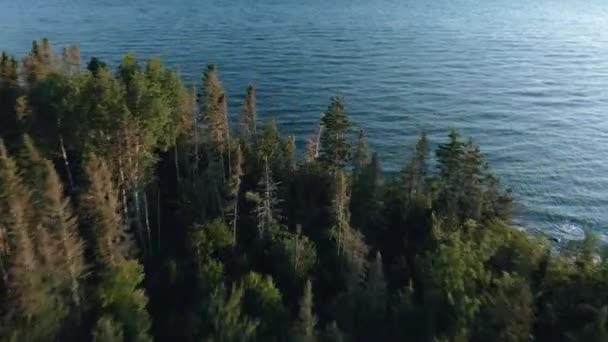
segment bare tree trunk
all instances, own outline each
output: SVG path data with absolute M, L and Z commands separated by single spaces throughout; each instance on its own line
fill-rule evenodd
M 145 221 L 148 238 L 148 248 L 151 255 L 152 252 L 151 229 L 150 227 L 149 212 L 147 193 L 144 188 L 143 199 L 144 203 L 144 207 Z
M 299 259 L 299 242 L 300 232 L 301 230 L 299 226 L 297 228 L 297 232 L 294 241 L 294 273 L 297 274 Z
M 159 187 L 157 197 L 157 248 L 160 253 L 161 243 L 161 198 L 160 200 L 161 192 Z
M 179 162 L 179 155 L 177 145 L 176 143 L 174 146 L 174 161 L 176 176 L 177 184 L 180 185 L 181 183 L 180 173 Z
M 133 195 L 135 210 L 135 220 L 138 232 L 138 234 L 142 243 L 142 247 L 144 250 L 145 255 L 145 251 L 146 243 L 143 231 L 143 225 L 141 221 L 141 208 L 139 196 L 139 192 L 140 191 L 137 190 L 133 191 Z
M 120 185 L 120 190 L 122 199 L 123 215 L 124 222 L 127 227 L 131 226 L 130 225 L 130 222 L 128 210 L 128 200 L 126 190 L 126 181 L 124 173 L 124 171 L 120 157 L 118 158 L 119 170 L 119 175 L 121 184 Z
M 238 194 L 239 190 L 237 187 L 237 192 L 235 200 L 234 208 L 233 213 L 233 238 L 232 236 L 233 244 L 233 248 L 236 248 L 237 231 L 238 211 L 238 204 L 239 196 Z
M 197 116 L 198 114 L 196 106 L 196 102 L 194 100 L 193 110 L 194 116 L 193 114 L 194 127 L 193 125 L 194 141 L 194 148 L 195 158 L 193 171 L 193 175 L 196 176 L 198 175 L 198 168 L 200 159 L 199 154 L 199 149 L 198 122 L 198 118 Z
M 65 147 L 64 141 L 62 136 L 60 133 L 59 138 L 59 139 L 62 157 L 66 171 L 70 192 L 73 192 L 74 188 L 74 183 L 67 154 Z

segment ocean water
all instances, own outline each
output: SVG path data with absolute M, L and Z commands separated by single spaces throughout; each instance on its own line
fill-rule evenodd
M 143 58 L 159 56 L 192 82 L 198 81 L 207 62 L 216 62 L 229 96 L 231 111 L 236 114 L 247 84 L 252 83 L 257 87 L 262 118 L 276 117 L 285 132 L 296 135 L 301 141 L 311 134 L 331 95 L 344 94 L 354 125 L 365 128 L 372 147 L 380 153 L 385 170 L 396 170 L 403 164 L 418 133 L 425 129 L 436 144 L 444 140 L 450 128 L 457 128 L 481 145 L 497 174 L 512 190 L 518 202 L 517 223 L 530 230 L 545 232 L 558 238 L 580 238 L 585 229 L 608 233 L 608 3 L 604 0 L 271 0 L 170 0 L 0 0 L 0 49 L 21 56 L 27 52 L 33 39 L 47 37 L 58 46 L 79 42 L 85 59 L 95 55 L 114 65 L 126 51 L 133 51 Z

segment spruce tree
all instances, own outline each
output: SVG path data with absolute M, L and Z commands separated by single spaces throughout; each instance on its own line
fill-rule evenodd
M 130 341 L 145 342 L 153 340 L 149 333 L 151 326 L 151 321 L 147 309 L 148 300 L 144 288 L 141 287 L 144 277 L 144 268 L 135 260 L 121 260 L 102 273 L 102 279 L 98 291 L 98 298 L 100 302 L 100 309 L 102 314 L 96 326 L 101 326 L 104 333 L 110 332 L 116 336 L 116 328 L 120 329 L 126 341 Z M 113 329 L 109 329 L 107 321 L 109 317 L 113 323 Z
M 281 201 L 278 196 L 278 184 L 274 182 L 267 158 L 265 158 L 262 178 L 258 184 L 258 192 L 247 192 L 247 199 L 255 204 L 254 213 L 257 219 L 258 237 L 262 238 L 273 229 L 278 227 L 281 217 L 279 205 Z
M 233 160 L 234 165 L 231 169 L 232 173 L 227 183 L 227 202 L 224 209 L 231 222 L 232 230 L 232 242 L 233 246 L 236 246 L 237 232 L 239 213 L 239 202 L 241 190 L 241 185 L 243 173 L 242 167 L 243 165 L 243 157 L 240 144 L 237 144 Z
M 57 63 L 58 59 L 52 50 L 50 41 L 46 38 L 41 41 L 33 41 L 30 53 L 23 59 L 23 66 L 25 70 L 25 76 L 28 86 L 33 86 L 38 81 L 42 79 L 47 75 L 57 69 Z
M 480 151 L 478 146 L 474 145 L 470 139 L 465 145 L 462 163 L 462 179 L 460 180 L 462 188 L 459 206 L 460 206 L 461 216 L 465 219 L 472 219 L 477 221 L 481 218 L 483 202 L 482 185 L 484 176 L 482 168 L 484 164 L 484 158 Z
M 299 303 L 299 310 L 298 317 L 293 330 L 295 341 L 310 342 L 316 341 L 316 329 L 317 319 L 314 313 L 312 286 L 311 281 L 307 279 L 302 296 Z
M 94 252 L 98 263 L 106 267 L 110 267 L 116 265 L 132 256 L 134 251 L 134 247 L 129 232 L 125 231 L 126 227 L 123 223 L 120 213 L 120 206 L 118 198 L 118 192 L 115 186 L 109 169 L 105 161 L 104 161 L 93 156 L 86 166 L 86 172 L 89 182 L 89 186 L 87 191 L 82 198 L 82 203 L 86 213 L 87 223 L 90 227 L 91 240 L 95 242 Z
M 15 109 L 17 99 L 21 94 L 22 90 L 19 81 L 19 62 L 13 57 L 3 52 L 0 56 L 0 138 L 4 140 L 9 147 L 19 139 L 22 127 L 22 121 Z
M 422 132 L 414 148 L 413 154 L 406 166 L 402 171 L 402 175 L 405 187 L 406 197 L 407 201 L 410 202 L 416 198 L 425 195 L 426 190 L 426 179 L 429 175 L 428 165 L 429 153 L 429 143 L 425 132 Z
M 284 154 L 283 158 L 284 164 L 284 169 L 287 174 L 295 171 L 297 167 L 297 156 L 296 139 L 293 135 L 288 137 L 286 143 L 285 141 L 283 149 Z
M 124 336 L 123 332 L 121 328 L 111 317 L 104 316 L 97 320 L 97 321 L 93 331 L 93 342 L 115 342 L 124 341 Z
M 319 159 L 331 168 L 342 168 L 346 166 L 351 156 L 351 149 L 349 139 L 349 133 L 350 125 L 343 98 L 339 96 L 336 96 L 331 99 L 331 102 L 321 119 L 323 128 L 320 137 Z
M 243 314 L 242 310 L 244 291 L 243 287 L 232 286 L 232 290 L 229 293 L 222 284 L 212 294 L 209 303 L 206 307 L 206 324 L 203 324 L 201 340 L 222 342 L 227 341 L 239 341 L 243 342 L 255 340 L 256 335 L 259 324 L 259 321 L 251 319 Z
M 247 87 L 246 96 L 242 108 L 240 120 L 241 136 L 244 138 L 248 138 L 256 135 L 256 123 L 257 119 L 256 98 L 256 91 L 252 84 Z
M 334 322 L 329 323 L 325 330 L 321 339 L 321 341 L 326 342 L 344 342 L 348 341 L 348 340 L 344 333 L 340 328 L 334 320 Z
M 331 230 L 332 237 L 336 244 L 336 253 L 342 262 L 347 288 L 351 292 L 358 287 L 363 279 L 366 265 L 366 259 L 368 248 L 366 244 L 362 233 L 358 230 L 351 227 L 349 206 L 350 194 L 346 176 L 343 171 L 339 170 L 336 173 L 335 193 L 333 204 L 334 225 Z
M 336 174 L 336 188 L 333 203 L 334 225 L 333 232 L 337 247 L 337 254 L 341 255 L 346 252 L 348 239 L 351 230 L 350 223 L 349 198 L 349 191 L 346 176 L 341 171 Z
M 47 264 L 52 252 L 45 243 L 50 244 L 50 239 L 43 228 L 34 219 L 29 192 L 20 177 L 16 162 L 10 157 L 4 145 L 0 141 L 0 227 L 3 231 L 1 235 L 3 239 L 2 274 L 1 295 L 4 302 L 9 304 L 4 313 L 4 319 L 12 325 L 2 327 L 1 336 L 11 336 L 18 340 L 43 341 L 58 335 L 67 312 L 54 287 L 54 282 L 49 278 L 55 270 Z
M 449 142 L 439 145 L 436 151 L 438 174 L 441 183 L 438 195 L 438 208 L 441 213 L 445 215 L 449 225 L 459 225 L 459 205 L 461 185 L 462 169 L 464 150 L 464 144 L 461 140 L 460 135 L 457 131 L 452 130 L 449 135 Z
M 367 166 L 371 161 L 371 155 L 365 134 L 364 129 L 360 129 L 358 135 L 357 142 L 353 156 L 353 174 L 356 175 L 360 174 L 365 166 Z
M 204 72 L 203 81 L 203 90 L 199 93 L 198 100 L 201 114 L 206 127 L 207 132 L 213 147 L 217 149 L 222 155 L 228 144 L 229 131 L 226 109 L 226 98 L 223 87 L 218 78 L 215 65 L 209 64 Z
M 46 161 L 45 197 L 46 201 L 45 205 L 43 225 L 52 232 L 57 244 L 55 257 L 56 261 L 55 267 L 58 267 L 55 271 L 60 278 L 60 292 L 69 294 L 69 299 L 67 303 L 78 306 L 82 304 L 82 284 L 85 273 L 87 269 L 84 258 L 84 243 L 79 234 L 78 229 L 78 221 L 68 198 L 64 196 L 64 190 L 54 167 L 50 161 Z
M 375 259 L 370 265 L 365 286 L 366 303 L 367 305 L 365 306 L 369 313 L 377 318 L 383 318 L 387 303 L 387 284 L 384 275 L 381 252 L 377 252 Z
M 24 175 L 28 181 L 31 193 L 31 202 L 34 210 L 32 214 L 39 224 L 37 231 L 39 238 L 39 249 L 43 251 L 49 268 L 49 276 L 54 284 L 57 295 L 62 297 L 67 306 L 79 306 L 81 302 L 82 291 L 81 284 L 87 267 L 84 260 L 84 244 L 78 232 L 78 221 L 69 200 L 64 194 L 64 188 L 52 162 L 43 159 L 31 140 L 28 136 L 24 136 L 24 149 L 21 161 L 25 170 Z

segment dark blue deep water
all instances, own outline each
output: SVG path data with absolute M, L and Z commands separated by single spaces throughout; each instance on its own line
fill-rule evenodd
M 217 62 L 235 113 L 249 81 L 258 87 L 259 107 L 265 117 L 275 116 L 286 131 L 302 139 L 311 133 L 331 94 L 339 92 L 345 95 L 354 124 L 366 128 L 372 146 L 381 154 L 386 170 L 399 169 L 420 129 L 428 131 L 435 142 L 443 141 L 449 128 L 456 127 L 482 145 L 497 174 L 512 188 L 519 204 L 518 223 L 527 228 L 567 238 L 578 238 L 584 228 L 608 233 L 608 1 L 602 0 L 243 0 L 0 0 L 0 48 L 21 56 L 28 51 L 32 39 L 47 37 L 58 46 L 80 41 L 83 57 L 97 56 L 115 64 L 126 51 L 134 51 L 142 57 L 160 56 L 190 80 L 198 80 L 206 63 Z

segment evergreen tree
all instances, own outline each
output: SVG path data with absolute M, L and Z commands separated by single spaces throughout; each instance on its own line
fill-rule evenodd
M 264 158 L 264 168 L 262 178 L 258 184 L 259 192 L 247 192 L 247 198 L 256 205 L 254 212 L 257 219 L 258 236 L 261 238 L 267 233 L 279 225 L 281 216 L 279 205 L 281 201 L 278 197 L 277 192 L 277 185 L 274 181 L 268 164 L 268 160 Z
M 295 136 L 289 136 L 284 144 L 283 151 L 284 149 L 284 154 L 283 158 L 284 168 L 283 168 L 287 174 L 289 174 L 295 171 L 297 167 L 297 155 L 296 140 Z
M 105 316 L 100 318 L 97 322 L 93 332 L 93 342 L 115 342 L 124 341 L 124 337 L 122 329 L 109 317 Z
M 335 223 L 333 232 L 337 247 L 337 254 L 341 255 L 346 252 L 348 237 L 351 231 L 350 222 L 350 212 L 348 208 L 349 200 L 349 194 L 347 180 L 343 172 L 338 172 L 336 175 L 336 188 L 333 203 L 333 212 L 335 219 L 334 218 Z
M 86 166 L 86 171 L 90 184 L 88 189 L 82 199 L 82 203 L 87 213 L 86 222 L 89 226 L 91 238 L 95 243 L 94 252 L 98 263 L 107 267 L 115 266 L 123 261 L 128 259 L 133 255 L 134 247 L 129 232 L 126 231 L 126 227 L 123 223 L 120 213 L 120 207 L 118 198 L 118 194 L 107 165 L 103 160 L 93 157 Z
M 0 142 L 0 224 L 3 248 L 2 263 L 2 283 L 0 287 L 3 302 L 9 304 L 2 310 L 4 323 L 1 327 L 2 336 L 10 336 L 17 340 L 40 341 L 56 337 L 61 329 L 61 325 L 67 313 L 61 301 L 54 290 L 54 284 L 46 281 L 50 271 L 45 264 L 48 254 L 39 247 L 46 247 L 39 242 L 48 242 L 48 237 L 44 238 L 40 233 L 44 232 L 43 228 L 37 226 L 32 215 L 33 209 L 29 192 L 20 177 L 20 173 L 15 162 L 9 155 L 4 145 Z
M 483 196 L 482 191 L 482 182 L 484 177 L 482 167 L 484 160 L 482 155 L 478 147 L 474 145 L 471 140 L 465 144 L 464 149 L 461 184 L 462 188 L 461 197 L 459 201 L 459 205 L 461 209 L 461 214 L 464 219 L 472 219 L 478 221 L 481 217 Z
M 371 155 L 365 134 L 363 129 L 361 129 L 358 135 L 357 144 L 353 156 L 353 175 L 359 175 L 362 171 L 371 161 Z
M 240 121 L 241 129 L 241 135 L 244 139 L 256 135 L 256 123 L 257 119 L 256 100 L 256 93 L 255 88 L 250 84 L 247 88 L 246 96 L 243 105 L 241 113 Z
M 336 172 L 336 186 L 335 195 L 333 203 L 334 225 L 331 230 L 331 234 L 336 244 L 336 253 L 342 262 L 347 288 L 350 295 L 360 285 L 363 279 L 366 265 L 366 259 L 368 251 L 368 247 L 361 232 L 351 227 L 350 222 L 350 217 L 349 202 L 350 196 L 346 177 L 342 171 Z
M 151 321 L 146 308 L 148 300 L 144 289 L 140 287 L 144 279 L 143 266 L 134 260 L 121 260 L 105 271 L 98 291 L 98 296 L 100 303 L 100 308 L 103 314 L 97 323 L 97 327 L 104 338 L 110 336 L 124 335 L 124 340 L 140 342 L 152 341 L 149 331 L 151 326 Z M 117 334 L 118 328 L 122 333 Z M 112 323 L 108 323 L 108 318 Z
M 297 320 L 294 327 L 294 340 L 296 341 L 309 342 L 316 341 L 316 329 L 317 319 L 314 313 L 313 302 L 312 284 L 310 280 L 307 280 L 305 284 L 304 291 L 299 304 L 299 312 Z
M 21 96 L 22 90 L 19 83 L 19 62 L 13 57 L 3 52 L 0 56 L 0 138 L 4 139 L 5 143 L 9 146 L 18 139 L 22 128 L 21 120 L 15 108 L 17 99 Z
M 78 221 L 69 200 L 64 194 L 64 188 L 52 162 L 42 159 L 38 151 L 29 137 L 25 135 L 24 140 L 25 149 L 23 153 L 22 162 L 27 171 L 23 174 L 28 180 L 31 193 L 31 202 L 34 210 L 32 214 L 40 225 L 38 229 L 40 250 L 45 251 L 50 281 L 54 284 L 56 295 L 64 297 L 65 306 L 80 306 L 82 294 L 81 284 L 87 267 L 84 260 L 84 244 L 78 232 Z
M 429 151 L 429 143 L 425 132 L 422 132 L 415 146 L 412 157 L 405 167 L 402 171 L 402 174 L 405 185 L 406 197 L 409 202 L 420 196 L 423 196 L 426 192 L 426 179 L 429 175 L 428 167 Z
M 232 286 L 232 290 L 228 293 L 223 285 L 214 290 L 207 308 L 206 317 L 209 319 L 207 325 L 203 327 L 203 333 L 202 340 L 206 341 L 221 342 L 243 342 L 255 340 L 256 333 L 259 325 L 259 321 L 250 319 L 242 314 L 242 303 L 245 290 L 241 287 Z
M 449 225 L 458 224 L 459 212 L 458 207 L 460 196 L 461 185 L 460 181 L 462 173 L 462 162 L 464 151 L 464 144 L 460 138 L 460 134 L 454 130 L 449 133 L 449 142 L 439 145 L 436 151 L 440 183 L 440 187 L 438 195 L 438 209 L 445 215 L 448 220 Z
M 287 339 L 289 330 L 289 320 L 288 313 L 282 302 L 283 299 L 280 291 L 276 286 L 271 276 L 264 276 L 255 272 L 250 272 L 241 280 L 241 285 L 244 290 L 243 305 L 243 310 L 245 314 L 259 322 L 256 334 L 256 339 L 260 340 L 269 341 L 275 340 L 280 341 Z
M 386 309 L 387 299 L 387 286 L 384 275 L 381 253 L 377 251 L 375 259 L 370 265 L 365 286 L 366 305 L 366 309 L 370 315 L 374 316 L 381 319 L 383 318 Z
M 331 99 L 331 102 L 324 114 L 321 121 L 323 126 L 319 142 L 320 146 L 319 151 L 320 160 L 332 168 L 343 168 L 350 159 L 351 149 L 349 141 L 349 133 L 350 125 L 343 98 L 336 96 Z
M 63 68 L 69 76 L 70 75 L 80 72 L 80 68 L 81 56 L 80 48 L 78 44 L 76 44 L 63 48 L 62 53 L 62 58 Z
M 203 120 L 206 126 L 207 133 L 213 146 L 222 154 L 227 147 L 229 134 L 228 131 L 228 124 L 226 108 L 226 97 L 222 86 L 218 78 L 215 65 L 209 64 L 206 69 L 203 78 L 203 89 L 198 98 L 199 105 Z
M 334 321 L 327 326 L 323 335 L 321 339 L 321 341 L 326 342 L 343 342 L 348 341 L 345 335 L 342 331 L 338 326 L 336 322 Z
M 242 168 L 243 162 L 243 158 L 240 145 L 237 144 L 233 160 L 234 165 L 231 169 L 232 173 L 227 184 L 227 190 L 228 200 L 224 210 L 225 210 L 231 221 L 232 231 L 232 245 L 236 247 L 237 231 L 239 211 L 239 201 L 241 189 L 241 185 L 243 173 Z
M 53 231 L 53 234 L 57 244 L 55 257 L 56 261 L 55 265 L 55 271 L 60 277 L 59 291 L 70 295 L 67 302 L 77 306 L 81 305 L 82 299 L 82 283 L 87 267 L 84 260 L 84 243 L 79 234 L 78 229 L 78 222 L 68 198 L 63 195 L 63 188 L 58 176 L 51 162 L 47 161 L 46 166 L 45 196 L 46 200 L 44 226 Z
M 58 58 L 53 52 L 50 42 L 46 37 L 41 42 L 33 41 L 30 53 L 24 58 L 23 65 L 25 72 L 26 83 L 31 87 L 38 81 L 44 78 L 48 74 L 56 70 Z

